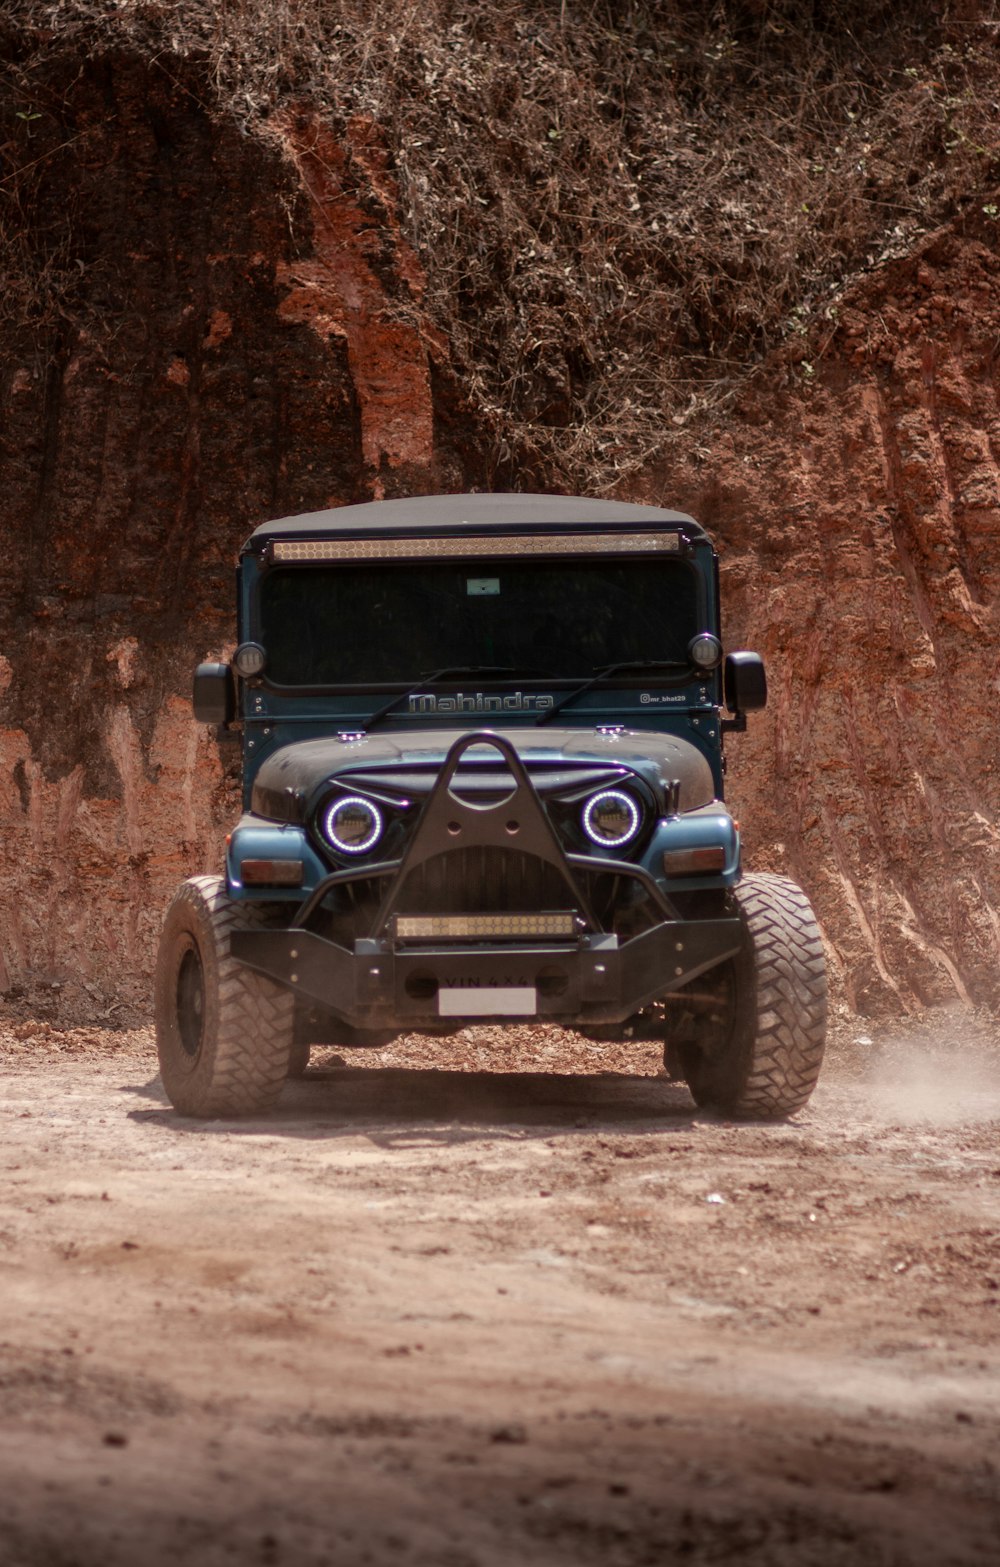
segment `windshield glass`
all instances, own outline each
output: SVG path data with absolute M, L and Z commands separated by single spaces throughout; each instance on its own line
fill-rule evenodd
M 528 677 L 580 679 L 610 661 L 674 661 L 687 667 L 687 643 L 703 628 L 699 616 L 697 571 L 680 559 L 599 557 L 581 560 L 528 559 L 374 564 L 270 570 L 260 582 L 259 637 L 267 652 L 267 680 L 281 686 L 373 685 L 410 682 L 423 671 L 445 667 L 500 666 Z

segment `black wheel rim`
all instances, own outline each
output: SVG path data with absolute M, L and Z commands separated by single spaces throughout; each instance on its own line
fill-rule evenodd
M 182 1046 L 186 1054 L 193 1059 L 197 1057 L 202 1046 L 204 1022 L 205 990 L 202 963 L 197 949 L 192 947 L 185 952 L 178 971 L 176 1002 L 178 1029 Z

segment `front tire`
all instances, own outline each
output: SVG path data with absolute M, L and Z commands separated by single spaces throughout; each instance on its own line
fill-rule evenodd
M 806 1103 L 818 1078 L 825 1048 L 827 1001 L 825 959 L 818 925 L 805 893 L 790 879 L 769 873 L 746 874 L 735 894 L 745 933 L 743 952 L 724 966 L 716 979 L 717 1003 L 697 1019 L 677 1048 L 683 1073 L 696 1103 L 745 1119 L 777 1119 L 789 1115 Z
M 226 1117 L 256 1114 L 273 1107 L 287 1075 L 292 1047 L 294 997 L 276 983 L 236 962 L 229 953 L 232 930 L 261 922 L 260 911 L 232 903 L 219 876 L 191 877 L 179 889 L 166 914 L 157 961 L 155 991 L 157 1048 L 163 1085 L 177 1112 L 190 1117 Z

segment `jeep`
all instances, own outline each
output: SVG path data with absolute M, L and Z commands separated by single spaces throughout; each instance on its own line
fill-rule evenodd
M 738 826 L 724 803 L 724 739 L 766 703 L 765 669 L 756 653 L 722 649 L 717 553 L 691 516 L 657 507 L 560 496 L 469 494 L 366 503 L 279 519 L 256 528 L 239 553 L 236 648 L 231 663 L 201 663 L 194 676 L 195 718 L 241 737 L 244 812 L 227 839 L 225 874 L 187 879 L 167 910 L 154 980 L 158 1053 L 164 1086 L 178 1113 L 200 1118 L 261 1113 L 274 1103 L 287 1076 L 303 1073 L 313 1044 L 378 1048 L 397 1036 L 539 1021 L 572 1029 L 591 1039 L 659 1040 L 669 1076 L 685 1080 L 697 1104 L 737 1117 L 782 1118 L 805 1103 L 818 1077 L 826 1032 L 826 983 L 822 941 L 806 894 L 782 875 L 742 872 Z

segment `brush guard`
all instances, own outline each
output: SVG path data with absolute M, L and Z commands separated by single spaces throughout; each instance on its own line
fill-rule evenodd
M 232 956 L 357 1029 L 404 1029 L 465 1020 L 531 1018 L 579 1026 L 619 1022 L 739 952 L 744 937 L 739 917 L 682 921 L 649 872 L 628 862 L 565 853 L 523 763 L 510 741 L 490 731 L 477 731 L 462 737 L 451 747 L 401 859 L 333 872 L 315 887 L 286 929 L 235 930 L 231 937 Z M 453 849 L 478 847 L 516 849 L 549 865 L 567 890 L 564 909 L 506 914 L 402 914 L 398 908 L 410 873 Z M 663 920 L 627 941 L 601 928 L 579 875 L 596 869 L 638 881 Z M 388 884 L 369 932 L 350 949 L 307 928 L 331 889 L 361 879 L 384 879 Z M 488 746 L 502 755 L 514 787 L 502 800 L 476 804 L 455 793 L 452 783 L 464 755 L 475 746 Z

